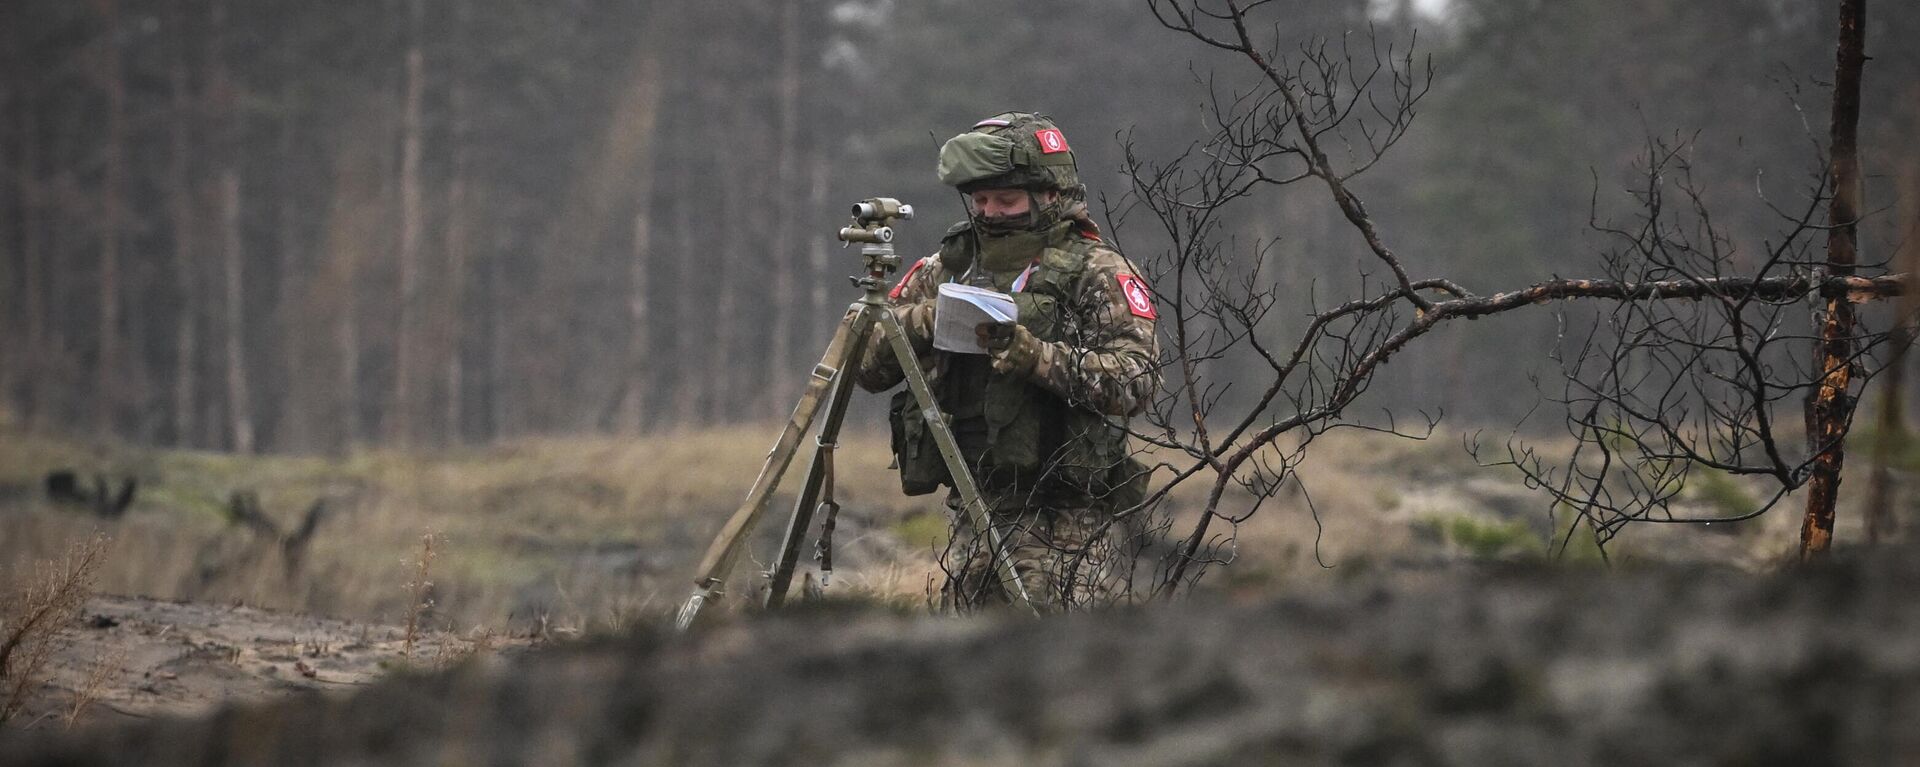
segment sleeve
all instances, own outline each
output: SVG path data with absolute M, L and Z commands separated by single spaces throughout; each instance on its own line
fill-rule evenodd
M 853 380 L 862 388 L 870 392 L 881 392 L 896 386 L 905 379 L 905 374 L 892 351 L 890 343 L 881 331 L 881 326 L 877 323 L 870 328 L 864 350 L 855 367 Z M 936 295 L 941 269 L 939 258 L 935 255 L 921 259 L 913 264 L 889 293 L 889 303 L 895 307 L 905 307 L 933 300 Z M 928 368 L 927 359 L 922 358 L 922 368 Z
M 1067 332 L 1064 340 L 1043 343 L 1031 379 L 1074 405 L 1115 416 L 1131 416 L 1146 410 L 1160 386 L 1159 353 L 1155 329 L 1156 314 L 1150 290 L 1121 255 L 1103 247 L 1092 254 L 1072 300 L 1062 315 Z

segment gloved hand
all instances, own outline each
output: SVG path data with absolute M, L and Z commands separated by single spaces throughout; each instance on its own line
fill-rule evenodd
M 926 353 L 932 346 L 934 330 L 935 302 L 931 299 L 911 303 L 898 305 L 889 308 L 899 321 L 907 339 L 914 350 L 918 353 Z
M 1025 327 L 1012 322 L 982 323 L 975 328 L 980 342 L 988 351 L 995 372 L 1023 377 L 1031 375 L 1037 364 L 1042 343 Z

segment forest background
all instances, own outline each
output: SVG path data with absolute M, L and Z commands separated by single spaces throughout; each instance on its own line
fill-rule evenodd
M 831 239 L 850 201 L 882 193 L 917 204 L 922 217 L 901 227 L 904 253 L 928 252 L 961 205 L 931 174 L 939 141 L 1002 109 L 1042 110 L 1066 128 L 1101 221 L 1134 259 L 1150 264 L 1161 243 L 1101 206 L 1123 209 L 1122 142 L 1144 156 L 1171 156 L 1207 134 L 1206 88 L 1232 92 L 1238 72 L 1161 27 L 1141 4 L 1104 1 L 788 0 L 512 3 L 493 0 L 37 0 L 0 6 L 0 417 L 27 430 L 238 452 L 338 453 L 363 446 L 445 447 L 533 435 L 641 433 L 773 421 L 785 415 L 852 291 L 855 258 Z M 1417 244 L 1423 271 L 1494 289 L 1589 273 L 1604 243 L 1586 230 L 1589 217 L 1625 207 L 1650 135 L 1688 139 L 1696 178 L 1737 247 L 1754 254 L 1774 219 L 1758 194 L 1803 184 L 1820 170 L 1834 23 L 1825 5 L 1769 0 L 1461 0 L 1431 5 L 1371 0 L 1300 0 L 1261 8 L 1285 39 L 1345 41 L 1364 63 L 1376 45 L 1431 53 L 1436 83 L 1409 137 L 1356 187 L 1397 242 Z M 1511 425 L 1538 402 L 1525 378 L 1558 342 L 1549 314 L 1521 312 L 1450 330 L 1400 355 L 1373 385 L 1366 408 L 1447 410 L 1450 420 Z M 1862 262 L 1885 263 L 1901 241 L 1894 215 L 1920 165 L 1920 5 L 1882 2 L 1874 7 L 1860 136 L 1868 176 Z M 1325 195 L 1289 189 L 1227 234 L 1300 302 L 1269 321 L 1302 323 L 1310 302 L 1349 295 L 1369 258 Z

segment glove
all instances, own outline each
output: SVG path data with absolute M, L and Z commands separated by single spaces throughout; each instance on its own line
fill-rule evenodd
M 1031 375 L 1037 364 L 1042 343 L 1025 327 L 1012 322 L 982 323 L 975 327 L 979 342 L 987 349 L 994 370 L 998 373 L 1026 377 Z
M 932 347 L 935 311 L 935 302 L 930 299 L 913 303 L 894 306 L 890 308 L 899 322 L 909 343 L 916 352 L 925 353 Z

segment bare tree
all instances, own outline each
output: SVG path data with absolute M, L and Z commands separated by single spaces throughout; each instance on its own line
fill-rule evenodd
M 1853 303 L 1901 293 L 1903 277 L 1861 274 L 1838 239 L 1824 260 L 1814 253 L 1813 234 L 1841 232 L 1859 216 L 1832 192 L 1855 181 L 1838 159 L 1791 210 L 1775 209 L 1784 226 L 1759 265 L 1740 270 L 1690 178 L 1684 142 L 1650 142 L 1638 216 L 1629 224 L 1594 223 L 1618 245 L 1601 259 L 1599 278 L 1550 280 L 1513 290 L 1483 294 L 1444 277 L 1419 277 L 1351 184 L 1406 136 L 1433 73 L 1429 61 L 1376 36 L 1311 41 L 1283 55 L 1278 28 L 1257 34 L 1256 13 L 1271 0 L 1149 0 L 1163 26 L 1245 64 L 1257 80 L 1237 90 L 1207 82 L 1210 135 L 1173 160 L 1151 163 L 1128 150 L 1129 194 L 1108 208 L 1116 221 L 1146 217 L 1165 250 L 1147 262 L 1160 295 L 1168 388 L 1140 433 L 1170 478 L 1112 523 L 1137 532 L 1165 529 L 1173 520 L 1166 498 L 1181 483 L 1204 482 L 1207 500 L 1149 579 L 1115 575 L 1170 595 L 1234 556 L 1234 529 L 1299 476 L 1295 470 L 1315 436 L 1343 426 L 1425 437 L 1436 421 L 1367 423 L 1347 414 L 1392 356 L 1447 323 L 1576 299 L 1596 299 L 1603 310 L 1582 343 L 1563 355 L 1566 406 L 1580 451 L 1560 462 L 1513 442 L 1507 459 L 1555 501 L 1572 506 L 1603 542 L 1630 520 L 1684 521 L 1667 509 L 1687 471 L 1703 468 L 1774 478 L 1781 496 L 1830 472 L 1835 481 L 1853 393 L 1870 374 L 1885 335 L 1860 332 L 1850 317 Z M 1334 303 L 1315 298 L 1300 330 L 1289 337 L 1276 332 L 1280 288 L 1260 273 L 1266 242 L 1244 247 L 1231 239 L 1231 221 L 1264 192 L 1298 183 L 1323 190 L 1378 268 L 1358 277 L 1358 294 Z M 1811 448 L 1801 456 L 1789 449 L 1774 415 L 1778 403 L 1808 400 Z M 1845 0 L 1841 60 L 1837 89 L 1852 87 L 1857 111 L 1859 6 Z M 1260 375 L 1259 391 L 1232 400 L 1218 370 L 1230 359 L 1251 360 Z M 1824 550 L 1831 527 L 1831 498 L 1821 518 L 1810 511 L 1806 551 Z M 1827 325 L 1818 335 L 1790 329 L 1811 303 L 1823 303 Z M 1835 112 L 1835 156 L 1850 120 L 1843 103 Z M 1815 220 L 1828 202 L 1838 202 L 1824 227 Z

